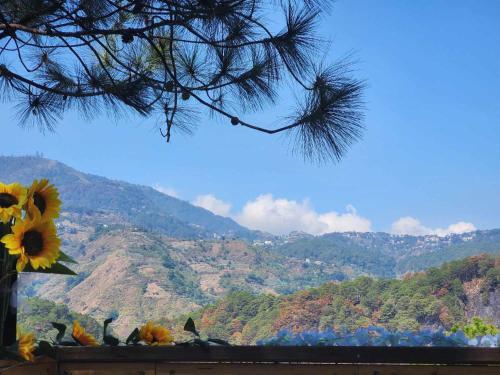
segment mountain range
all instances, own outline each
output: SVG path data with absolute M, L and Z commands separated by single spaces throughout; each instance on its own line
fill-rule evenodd
M 59 162 L 38 157 L 0 157 L 0 181 L 7 183 L 18 181 L 28 185 L 35 178 L 49 178 L 59 189 L 63 203 L 61 216 L 57 223 L 64 250 L 78 261 L 78 277 L 21 275 L 22 295 L 26 297 L 40 297 L 65 304 L 76 313 L 89 314 L 99 322 L 113 314 L 116 318 L 115 332 L 123 335 L 145 320 L 167 318 L 198 309 L 236 291 L 270 295 L 288 294 L 329 282 L 351 279 L 361 276 L 380 278 L 401 277 L 407 273 L 438 266 L 447 261 L 481 253 L 500 254 L 500 229 L 486 230 L 444 237 L 430 236 L 396 236 L 385 233 L 333 233 L 315 237 L 304 233 L 292 233 L 287 236 L 276 236 L 247 229 L 233 221 L 159 192 L 152 188 L 109 179 L 80 172 Z
M 240 238 L 251 239 L 256 237 L 256 233 L 239 225 L 231 219 L 216 215 L 202 208 L 194 206 L 186 202 L 159 192 L 151 187 L 132 184 L 80 172 L 56 161 L 33 156 L 19 157 L 12 157 L 0 156 L 0 181 L 8 182 L 17 181 L 29 186 L 34 178 L 47 178 L 58 187 L 63 202 L 65 211 L 87 216 L 95 216 L 96 223 L 105 214 L 107 224 L 119 224 L 125 222 L 132 225 L 178 238 L 207 238 L 215 236 L 231 236 Z

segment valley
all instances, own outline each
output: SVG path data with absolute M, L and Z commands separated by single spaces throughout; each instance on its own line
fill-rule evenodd
M 59 189 L 64 207 L 56 225 L 62 240 L 62 249 L 80 263 L 74 267 L 79 276 L 67 276 L 21 275 L 20 291 L 22 298 L 40 298 L 65 305 L 76 313 L 85 314 L 100 322 L 110 316 L 115 316 L 114 331 L 124 336 L 143 321 L 168 319 L 203 308 L 235 293 L 283 298 L 308 288 L 364 277 L 379 279 L 403 279 L 416 272 L 439 266 L 445 262 L 484 253 L 498 256 L 500 252 L 500 229 L 484 230 L 442 237 L 434 236 L 398 236 L 385 233 L 333 233 L 317 236 L 300 233 L 277 236 L 244 228 L 231 219 L 219 216 L 189 203 L 159 192 L 150 187 L 130 184 L 80 172 L 59 162 L 38 157 L 0 157 L 0 181 L 8 182 L 19 181 L 25 183 L 35 178 L 49 178 Z

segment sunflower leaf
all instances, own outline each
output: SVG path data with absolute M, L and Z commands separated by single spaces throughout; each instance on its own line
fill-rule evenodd
M 203 347 L 208 347 L 210 346 L 209 342 L 198 338 L 195 338 L 193 342 L 195 346 Z
M 52 326 L 58 331 L 58 333 L 55 340 L 57 342 L 55 343 L 60 343 L 64 336 L 67 328 L 68 327 L 64 324 L 55 322 L 51 322 Z
M 113 318 L 109 318 L 105 320 L 103 326 L 103 339 L 104 343 L 111 346 L 115 346 L 119 345 L 119 340 L 115 337 L 111 335 L 108 335 L 107 332 L 108 325 L 113 321 Z
M 184 331 L 190 332 L 194 334 L 199 337 L 200 335 L 196 328 L 195 324 L 192 318 L 190 317 L 189 317 L 184 326 Z
M 79 346 L 80 344 L 74 341 L 62 341 L 57 345 L 64 346 Z M 75 340 L 73 337 L 73 336 L 71 337 Z
M 72 263 L 73 264 L 78 264 L 78 262 L 76 261 L 71 257 L 65 253 L 61 251 L 60 250 L 60 254 L 58 260 L 60 262 Z
M 22 272 L 29 273 L 39 273 L 54 274 L 69 275 L 76 276 L 77 274 L 69 268 L 58 262 L 54 263 L 50 268 L 46 269 L 39 268 L 36 270 L 29 264 L 28 263 Z
M 109 318 L 105 320 L 103 324 L 103 337 L 106 336 L 107 332 L 107 328 L 109 324 L 113 321 L 113 318 Z
M 208 337 L 207 342 L 217 344 L 215 345 L 226 346 L 230 346 L 232 345 L 228 342 L 224 340 L 215 338 L 209 338 Z
M 113 346 L 117 346 L 119 345 L 119 341 L 116 337 L 109 335 L 103 337 L 103 340 L 106 345 Z
M 135 345 L 140 341 L 139 333 L 139 329 L 137 328 L 135 328 L 126 340 L 126 345 L 128 345 L 131 343 Z
M 51 358 L 56 359 L 57 354 L 55 349 L 54 348 L 49 342 L 42 340 L 38 343 L 38 348 L 36 354 L 45 355 Z

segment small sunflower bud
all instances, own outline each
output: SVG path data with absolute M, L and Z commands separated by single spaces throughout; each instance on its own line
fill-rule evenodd
M 240 121 L 238 117 L 234 116 L 231 119 L 231 124 L 234 126 L 238 125 Z
M 189 99 L 190 97 L 190 93 L 187 91 L 183 91 L 182 94 L 182 100 L 186 100 L 185 101 Z

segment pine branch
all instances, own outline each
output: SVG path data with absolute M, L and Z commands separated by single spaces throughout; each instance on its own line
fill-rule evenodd
M 20 120 L 51 129 L 67 108 L 74 106 L 86 115 L 95 112 L 89 108 L 124 107 L 146 116 L 161 112 L 165 120 L 161 132 L 169 141 L 174 128 L 190 131 L 189 120 L 194 108 L 204 108 L 227 119 L 229 123 L 269 134 L 288 132 L 295 140 L 295 149 L 312 160 L 339 160 L 362 133 L 362 83 L 350 77 L 341 65 L 332 64 L 320 73 L 315 73 L 315 51 L 321 42 L 315 31 L 315 25 L 332 1 L 325 0 L 283 0 L 269 1 L 213 0 L 195 2 L 188 0 L 52 0 L 7 0 L 0 3 L 0 92 L 4 101 L 16 98 Z M 279 96 L 282 80 L 289 80 L 304 91 L 304 97 L 295 114 L 286 118 L 287 122 L 278 127 L 268 127 L 250 123 L 241 118 L 244 113 L 261 109 L 265 103 L 274 103 Z M 281 31 L 274 33 L 265 20 L 265 12 L 282 12 L 284 25 Z

